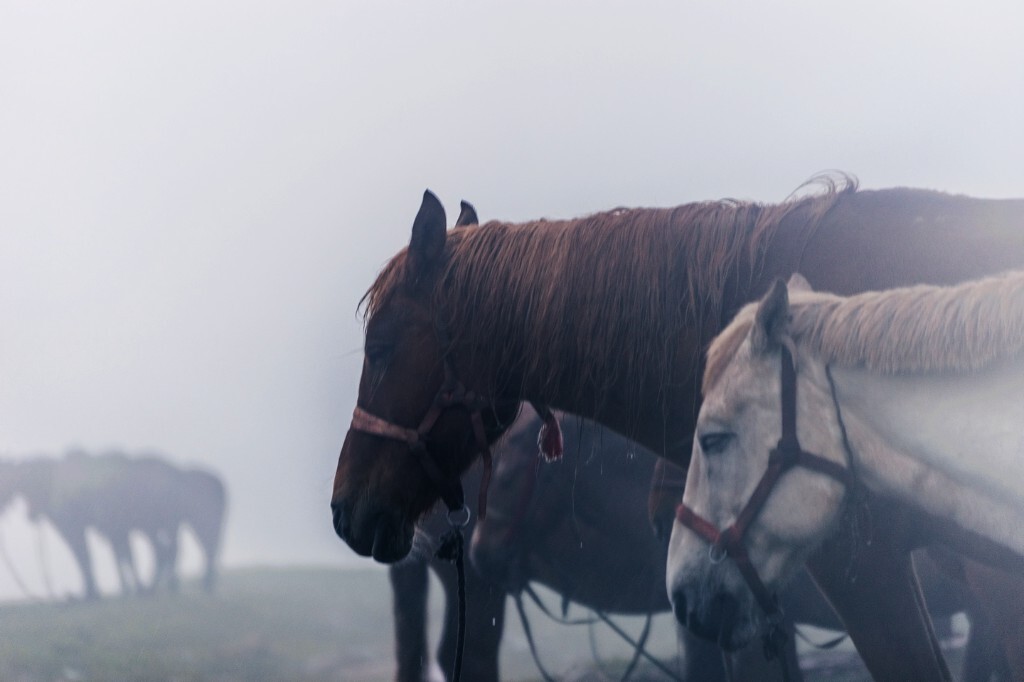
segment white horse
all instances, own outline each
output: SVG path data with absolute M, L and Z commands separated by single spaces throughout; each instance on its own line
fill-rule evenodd
M 734 522 L 758 485 L 782 431 L 781 364 L 795 358 L 795 424 L 800 448 L 822 458 L 872 492 L 902 500 L 1020 555 L 1024 555 L 1024 273 L 1014 273 L 951 287 L 918 286 L 845 298 L 813 291 L 801 277 L 777 283 L 761 302 L 746 306 L 709 348 L 704 393 L 682 505 L 693 513 L 681 511 L 672 533 L 666 582 L 677 616 L 702 635 L 716 637 L 727 649 L 744 645 L 765 626 L 765 616 L 748 584 L 734 561 L 722 560 L 724 552 L 693 532 L 695 516 L 707 521 L 706 528 L 724 529 Z M 851 498 L 848 481 L 797 465 L 780 476 L 743 534 L 742 545 L 767 593 L 776 593 L 836 526 Z

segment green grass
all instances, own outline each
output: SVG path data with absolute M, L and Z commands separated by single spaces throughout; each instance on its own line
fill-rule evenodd
M 87 603 L 5 605 L 0 608 L 0 682 L 28 682 L 61 680 L 130 681 L 195 681 L 382 682 L 394 678 L 390 588 L 385 570 L 369 567 L 356 570 L 322 569 L 250 569 L 225 571 L 216 596 L 203 595 L 194 584 L 186 584 L 181 595 L 150 598 L 114 598 Z M 542 659 L 551 672 L 567 680 L 598 680 L 587 628 L 559 626 L 529 607 L 531 622 Z M 501 662 L 504 679 L 512 681 L 539 679 L 513 606 L 508 606 Z M 594 629 L 595 644 L 606 671 L 621 670 L 631 651 L 603 625 Z M 663 660 L 670 660 L 678 651 L 671 616 L 665 613 L 656 617 L 649 649 Z M 836 659 L 837 667 L 824 667 L 806 675 L 811 680 L 867 680 L 859 664 Z M 442 603 L 438 583 L 431 583 L 431 611 L 434 617 L 433 638 Z M 642 628 L 641 618 L 616 618 L 634 637 Z M 547 592 L 549 604 L 557 610 L 560 600 Z M 573 606 L 569 616 L 580 617 L 586 613 Z
M 383 637 L 390 645 L 390 602 L 383 570 L 347 571 L 320 569 L 252 569 L 225 573 L 217 595 L 209 597 L 188 584 L 179 597 L 117 598 L 88 603 L 14 605 L 0 609 L 0 680 L 84 679 L 89 680 L 300 680 L 365 679 L 342 674 L 343 667 L 352 669 L 367 651 L 370 664 L 381 665 L 377 641 Z M 371 671 L 351 670 L 369 680 L 379 676 Z

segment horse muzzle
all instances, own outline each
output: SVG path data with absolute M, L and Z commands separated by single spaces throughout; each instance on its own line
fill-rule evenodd
M 511 545 L 497 542 L 491 537 L 479 538 L 479 525 L 470 547 L 470 561 L 477 572 L 488 582 L 499 586 L 507 592 L 512 593 L 520 591 L 525 585 L 527 581 L 525 577 L 526 572 L 522 564 L 523 558 L 519 547 L 515 544 Z
M 688 628 L 695 635 L 703 639 L 716 642 L 721 649 L 728 651 L 733 651 L 743 647 L 753 639 L 755 632 L 755 625 L 742 616 L 750 609 L 744 609 L 739 600 L 729 592 L 719 592 L 708 598 L 699 600 L 693 599 L 688 600 L 683 590 L 676 589 L 672 595 L 673 611 L 677 621 Z
M 402 559 L 411 551 L 414 530 L 412 524 L 405 523 L 399 515 L 380 510 L 373 512 L 354 508 L 343 500 L 332 500 L 333 525 L 336 532 L 356 553 L 362 556 L 371 556 L 377 561 L 383 563 L 393 563 Z

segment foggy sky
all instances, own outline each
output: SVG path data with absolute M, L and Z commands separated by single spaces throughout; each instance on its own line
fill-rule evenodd
M 482 220 L 566 217 L 619 206 L 664 205 L 726 197 L 779 201 L 818 170 L 839 169 L 855 173 L 865 187 L 918 186 L 989 197 L 1024 196 L 1024 13 L 1019 2 L 828 2 L 490 3 L 35 2 L 14 0 L 0 4 L 0 449 L 7 458 L 60 454 L 70 447 L 161 450 L 179 462 L 204 465 L 226 476 L 231 502 L 225 558 L 227 564 L 358 561 L 332 533 L 328 505 L 334 468 L 354 402 L 363 339 L 355 305 L 381 264 L 405 242 L 424 187 L 437 192 L 454 220 L 460 198 L 474 202 Z

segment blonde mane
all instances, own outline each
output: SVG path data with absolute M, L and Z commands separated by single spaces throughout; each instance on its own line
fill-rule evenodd
M 856 191 L 855 181 L 845 177 L 838 182 L 830 178 L 816 181 L 823 191 L 772 205 L 730 200 L 689 204 L 666 209 L 619 209 L 572 220 L 540 221 L 518 224 L 492 222 L 482 226 L 448 231 L 444 263 L 434 295 L 434 307 L 452 335 L 450 340 L 487 353 L 501 366 L 520 376 L 542 377 L 547 388 L 567 387 L 592 400 L 604 400 L 607 387 L 624 379 L 640 395 L 643 381 L 667 381 L 678 353 L 674 343 L 683 332 L 705 325 L 719 328 L 727 280 L 743 285 L 758 275 L 768 245 L 783 220 L 791 216 L 797 243 L 802 244 L 841 195 Z M 364 298 L 369 319 L 404 283 L 406 251 L 401 252 L 386 266 Z M 615 400 L 633 400 L 633 394 Z
M 971 372 L 984 368 L 997 361 L 1014 357 L 1024 351 L 1024 270 L 946 287 L 922 285 L 843 297 L 820 292 L 795 292 L 791 293 L 789 331 L 795 342 L 826 362 L 843 366 L 860 367 L 883 374 L 912 373 Z M 753 324 L 757 303 L 748 305 L 710 346 L 703 390 L 711 388 L 746 337 Z

